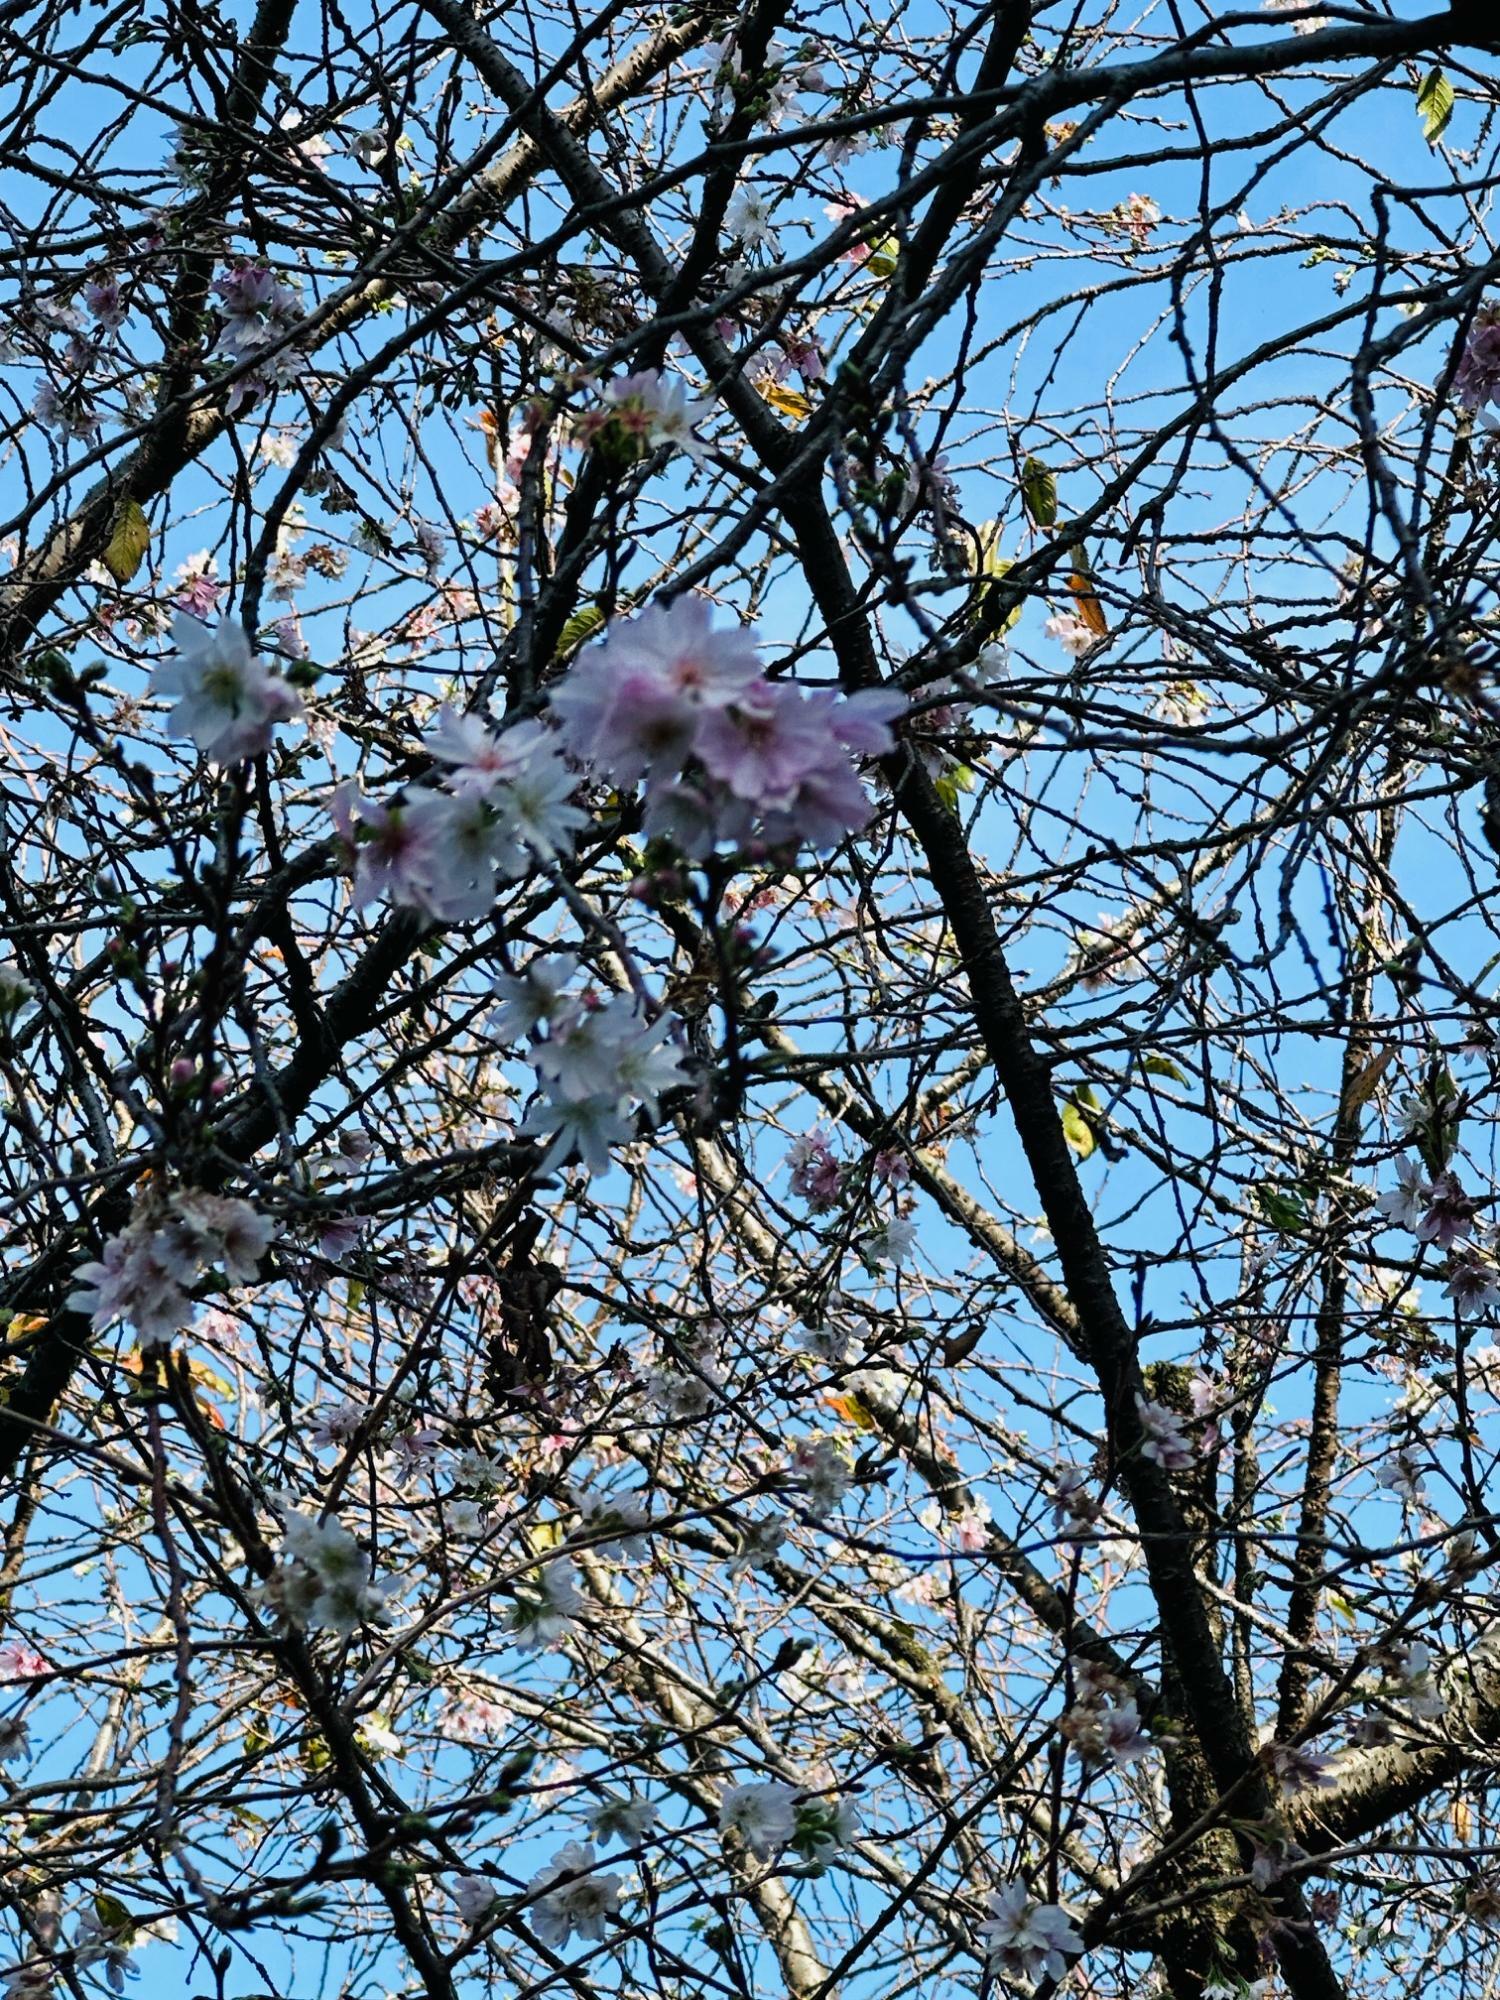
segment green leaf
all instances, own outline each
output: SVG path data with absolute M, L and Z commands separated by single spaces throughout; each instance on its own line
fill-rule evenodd
M 971 767 L 957 763 L 940 774 L 934 781 L 934 787 L 943 803 L 951 813 L 957 814 L 959 797 L 964 793 L 973 789 L 976 781 L 975 774 Z
M 116 581 L 122 584 L 128 583 L 136 574 L 149 547 L 150 529 L 142 506 L 133 498 L 127 498 L 117 514 L 110 540 L 103 553 L 104 564 Z
M 1056 477 L 1045 464 L 1034 456 L 1029 456 L 1023 465 L 1020 482 L 1023 500 L 1030 518 L 1036 526 L 1044 528 L 1053 526 L 1057 520 L 1058 506 Z
M 1187 1074 L 1170 1058 L 1157 1054 L 1145 1056 L 1142 1067 L 1146 1073 L 1164 1077 L 1186 1086 L 1190 1080 Z
M 558 661 L 565 661 L 602 628 L 605 622 L 604 613 L 597 604 L 591 603 L 581 607 L 568 618 L 559 637 L 555 656 Z
M 1266 1219 L 1276 1230 L 1288 1233 L 1298 1231 L 1306 1225 L 1308 1218 L 1305 1203 L 1293 1192 L 1266 1182 L 1255 1189 L 1257 1203 Z
M 93 1899 L 95 1913 L 99 1921 L 114 1938 L 127 1944 L 134 1934 L 134 1927 L 128 1908 L 115 1897 L 105 1892 L 98 1892 Z
M 1418 88 L 1416 101 L 1417 109 L 1422 121 L 1424 136 L 1430 146 L 1436 146 L 1449 125 L 1455 105 L 1455 92 L 1443 69 L 1433 68 Z

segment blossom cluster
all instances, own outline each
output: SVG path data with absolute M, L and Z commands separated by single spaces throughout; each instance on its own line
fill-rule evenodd
M 339 787 L 332 811 L 356 858 L 356 902 L 383 896 L 450 923 L 481 916 L 493 905 L 499 879 L 516 879 L 565 852 L 586 817 L 571 799 L 577 785 L 561 755 L 566 750 L 587 773 L 622 788 L 646 781 L 645 829 L 699 861 L 721 844 L 767 843 L 827 847 L 867 824 L 871 808 L 854 761 L 892 748 L 890 722 L 905 709 L 905 697 L 884 689 L 845 697 L 770 681 L 761 672 L 754 632 L 737 626 L 715 631 L 706 601 L 684 597 L 618 625 L 580 659 L 551 695 L 550 711 L 556 732 L 531 719 L 498 731 L 477 714 L 445 710 L 423 743 L 443 780 L 409 788 L 393 804 L 362 799 L 353 784 Z
M 869 690 L 847 697 L 767 679 L 761 671 L 755 633 L 739 626 L 715 630 L 706 600 L 685 596 L 612 627 L 601 644 L 584 653 L 551 698 L 567 749 L 596 774 L 623 788 L 646 781 L 645 830 L 699 861 L 723 843 L 740 847 L 757 838 L 773 846 L 828 848 L 867 823 L 872 809 L 854 760 L 887 753 L 892 746 L 890 723 L 906 709 L 905 697 L 892 690 Z
M 1085 1764 L 1125 1769 L 1147 1755 L 1153 1745 L 1144 1732 L 1136 1703 L 1114 1675 L 1084 1659 L 1075 1666 L 1075 1701 L 1062 1718 L 1059 1729 Z
M 355 858 L 354 900 L 358 907 L 380 896 L 448 924 L 482 917 L 494 906 L 501 882 L 518 880 L 567 851 L 586 815 L 570 801 L 577 782 L 566 767 L 554 737 L 536 722 L 523 722 L 495 733 L 480 717 L 444 709 L 424 745 L 443 774 L 441 783 L 411 787 L 393 804 L 365 798 L 351 780 L 337 787 L 330 805 L 336 825 Z
M 1174 1472 L 1185 1470 L 1193 1465 L 1196 1455 L 1194 1447 L 1183 1427 L 1183 1419 L 1165 1405 L 1137 1394 L 1136 1403 L 1142 1433 L 1141 1456 L 1158 1464 L 1163 1471 Z
M 1469 1317 L 1500 1303 L 1500 1266 L 1496 1262 L 1497 1234 L 1477 1221 L 1478 1202 L 1465 1193 L 1455 1173 L 1446 1168 L 1429 1179 L 1420 1160 L 1405 1155 L 1397 1164 L 1397 1187 L 1376 1199 L 1375 1209 L 1387 1222 L 1410 1231 L 1418 1241 L 1452 1252 L 1445 1273 L 1444 1291 L 1461 1317 Z
M 599 1871 L 594 1850 L 588 1843 L 568 1842 L 530 1882 L 527 1895 L 533 1899 L 530 1914 L 532 1928 L 543 1943 L 555 1949 L 567 1943 L 574 1933 L 585 1940 L 598 1941 L 604 1937 L 606 1922 L 617 1913 L 625 1881 L 618 1875 Z
M 712 414 L 713 404 L 688 397 L 684 384 L 654 368 L 612 379 L 602 389 L 600 405 L 584 415 L 577 428 L 578 438 L 618 464 L 627 465 L 653 447 L 677 447 L 696 463 L 703 459 L 707 448 L 696 434 L 696 427 Z
M 990 1962 L 1003 1976 L 1035 1986 L 1044 1977 L 1061 1981 L 1068 1969 L 1068 1958 L 1084 1951 L 1084 1942 L 1061 1907 L 1034 1900 L 1023 1881 L 1016 1878 L 988 1897 L 988 1918 L 977 1926 Z
M 372 1578 L 370 1562 L 354 1536 L 335 1520 L 310 1517 L 290 1503 L 279 1502 L 284 1538 L 279 1563 L 265 1587 L 265 1595 L 288 1622 L 303 1628 L 327 1628 L 345 1636 L 382 1617 L 387 1593 Z
M 230 414 L 264 394 L 268 388 L 282 386 L 294 379 L 302 364 L 286 336 L 302 317 L 301 303 L 294 291 L 280 282 L 266 265 L 242 258 L 231 266 L 214 282 L 221 322 L 216 352 L 236 366 L 258 356 L 264 361 L 237 380 L 230 390 L 227 406 Z
M 100 1259 L 79 1266 L 68 1306 L 89 1316 L 97 1331 L 123 1319 L 132 1324 L 144 1348 L 169 1341 L 193 1321 L 189 1291 L 212 1270 L 218 1269 L 231 1284 L 252 1284 L 275 1233 L 275 1225 L 246 1201 L 183 1188 L 163 1197 L 149 1193 L 124 1229 L 106 1241 Z
M 1478 411 L 1487 403 L 1500 399 L 1500 306 L 1486 305 L 1475 315 L 1454 380 L 1454 391 L 1461 405 L 1470 411 Z
M 608 1168 L 610 1147 L 633 1137 L 632 1106 L 639 1104 L 656 1117 L 662 1095 L 686 1081 L 684 1058 L 670 1040 L 670 1016 L 648 1019 L 636 997 L 619 994 L 604 999 L 591 990 L 568 997 L 549 984 L 561 968 L 555 960 L 552 971 L 517 980 L 502 974 L 496 981 L 500 1018 L 519 1023 L 531 1007 L 539 1009 L 532 1025 L 532 1057 L 543 1087 L 520 1128 L 524 1134 L 549 1140 L 549 1159 L 562 1159 L 575 1152 L 591 1172 L 604 1172 Z
M 721 1797 L 719 1815 L 720 1831 L 736 1833 L 755 1857 L 768 1862 L 788 1845 L 809 1861 L 822 1861 L 853 1840 L 859 1830 L 858 1810 L 850 1799 L 813 1796 L 801 1787 L 777 1780 L 730 1786 Z

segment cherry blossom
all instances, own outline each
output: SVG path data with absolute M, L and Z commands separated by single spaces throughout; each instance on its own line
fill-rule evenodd
M 637 1796 L 621 1797 L 609 1795 L 590 1811 L 587 1824 L 592 1839 L 603 1841 L 615 1839 L 627 1845 L 635 1845 L 650 1835 L 660 1817 L 658 1808 L 648 1800 Z
M 552 1860 L 531 1879 L 527 1892 L 533 1900 L 529 1919 L 538 1937 L 549 1946 L 560 1948 L 576 1933 L 580 1938 L 597 1941 L 604 1937 L 609 1920 L 617 1914 L 624 1887 L 623 1877 L 599 1871 L 591 1844 L 571 1842 L 560 1848 Z
M 1454 381 L 1454 394 L 1465 409 L 1476 410 L 1500 396 L 1500 309 L 1485 305 L 1476 316 L 1462 353 Z
M 298 692 L 257 657 L 242 624 L 227 618 L 211 629 L 182 611 L 174 617 L 172 631 L 176 653 L 158 667 L 155 679 L 156 691 L 174 702 L 168 721 L 175 733 L 190 736 L 204 756 L 219 766 L 232 766 L 269 749 L 277 725 L 303 716 L 303 703 Z
M 461 1922 L 472 1928 L 483 1922 L 499 1899 L 499 1892 L 495 1884 L 483 1875 L 461 1875 L 454 1878 L 449 1885 L 449 1891 Z
M 617 378 L 604 385 L 602 408 L 585 423 L 583 435 L 597 437 L 603 425 L 615 425 L 627 435 L 652 445 L 673 445 L 694 461 L 704 458 L 707 448 L 695 431 L 712 413 L 712 405 L 689 397 L 684 382 L 653 369 Z
M 988 1917 L 977 1927 L 990 1960 L 1007 1976 L 1033 1986 L 1044 1977 L 1059 1981 L 1066 1975 L 1068 1959 L 1084 1950 L 1083 1940 L 1059 1905 L 1040 1903 L 1030 1895 L 1024 1882 L 1016 1878 L 987 1898 Z
M 1137 1394 L 1136 1403 L 1142 1429 L 1141 1455 L 1169 1472 L 1186 1470 L 1195 1462 L 1196 1452 L 1183 1427 L 1183 1421 L 1173 1410 Z
M 1330 1789 L 1336 1782 L 1335 1771 L 1338 1753 L 1311 1750 L 1304 1746 L 1275 1742 L 1267 1749 L 1268 1760 L 1285 1793 L 1292 1797 L 1302 1793 Z
M 19 1638 L 0 1642 L 0 1684 L 43 1678 L 51 1672 L 50 1665 L 41 1653 Z
M 129 1320 L 144 1346 L 165 1342 L 190 1323 L 193 1311 L 187 1294 L 212 1268 L 220 1269 L 232 1284 L 252 1284 L 275 1234 L 275 1225 L 244 1200 L 179 1190 L 162 1199 L 149 1197 L 139 1206 L 126 1229 L 105 1243 L 101 1258 L 78 1266 L 69 1305 L 89 1315 L 98 1331 L 123 1318 Z
M 1099 637 L 1085 621 L 1073 613 L 1064 612 L 1048 617 L 1043 628 L 1047 636 L 1057 641 L 1071 657 L 1080 658 L 1091 651 L 1099 642 Z
M 372 1579 L 370 1562 L 354 1536 L 333 1518 L 316 1519 L 288 1501 L 278 1505 L 284 1536 L 280 1564 L 266 1585 L 266 1597 L 291 1624 L 308 1628 L 327 1628 L 346 1637 L 386 1616 L 386 1590 Z
M 723 1794 L 719 1809 L 720 1831 L 737 1833 L 757 1859 L 769 1860 L 795 1837 L 799 1789 L 779 1781 L 730 1786 Z

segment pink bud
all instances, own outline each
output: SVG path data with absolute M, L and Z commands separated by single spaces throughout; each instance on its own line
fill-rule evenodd
M 169 1072 L 169 1079 L 174 1087 L 181 1087 L 191 1082 L 196 1073 L 196 1065 L 191 1058 L 179 1057 L 172 1062 Z

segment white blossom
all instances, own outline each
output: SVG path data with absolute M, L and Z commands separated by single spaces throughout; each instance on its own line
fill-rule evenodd
M 269 749 L 276 725 L 303 715 L 301 695 L 254 654 L 243 624 L 227 618 L 211 629 L 186 613 L 178 612 L 173 619 L 174 654 L 156 670 L 156 691 L 175 702 L 168 719 L 174 732 L 190 737 L 204 756 L 219 766 L 231 766 Z
M 719 1824 L 721 1832 L 735 1831 L 754 1855 L 763 1860 L 770 1859 L 793 1838 L 796 1830 L 799 1789 L 778 1781 L 731 1786 L 720 1801 Z
M 1006 1976 L 1034 1986 L 1044 1977 L 1060 1981 L 1066 1974 L 1069 1958 L 1082 1952 L 1085 1944 L 1061 1906 L 1036 1901 L 1018 1878 L 987 1897 L 988 1918 L 977 1927 L 990 1960 Z
M 561 1848 L 550 1863 L 538 1872 L 528 1885 L 528 1895 L 535 1899 L 530 1912 L 531 1925 L 542 1942 L 556 1949 L 565 1944 L 574 1933 L 588 1941 L 602 1941 L 608 1920 L 617 1914 L 624 1883 L 619 1875 L 599 1872 L 593 1846 L 572 1841 Z

